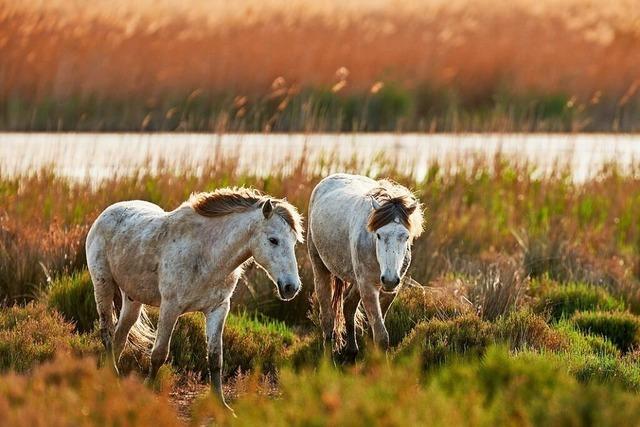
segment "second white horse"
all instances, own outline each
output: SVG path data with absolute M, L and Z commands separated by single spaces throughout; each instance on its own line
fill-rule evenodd
M 411 247 L 413 240 L 421 234 L 423 226 L 423 215 L 421 205 L 407 188 L 387 180 L 376 181 L 363 176 L 336 174 L 323 179 L 315 188 L 310 199 L 307 242 L 314 275 L 315 292 L 319 305 L 324 340 L 341 350 L 342 345 L 342 333 L 346 329 L 346 345 L 342 353 L 349 358 L 354 358 L 358 351 L 355 320 L 358 307 L 361 301 L 373 332 L 374 341 L 385 350 L 389 344 L 389 336 L 384 324 L 384 316 L 411 261 Z M 345 287 L 350 286 L 344 299 Z

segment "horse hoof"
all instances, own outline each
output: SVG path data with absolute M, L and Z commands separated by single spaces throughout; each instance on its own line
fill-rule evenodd
M 237 418 L 237 416 L 233 408 L 229 406 L 225 401 L 224 404 L 224 405 L 226 409 L 230 412 L 232 417 L 235 418 Z

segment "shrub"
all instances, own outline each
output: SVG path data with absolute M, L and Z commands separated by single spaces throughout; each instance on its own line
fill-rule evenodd
M 274 372 L 285 360 L 288 348 L 294 344 L 295 335 L 283 322 L 267 318 L 261 315 L 252 315 L 244 313 L 230 315 L 227 320 L 223 338 L 224 352 L 224 369 L 227 374 L 240 370 L 246 370 L 256 367 L 266 372 Z
M 155 395 L 138 381 L 135 377 L 117 378 L 107 369 L 96 369 L 95 361 L 89 359 L 79 360 L 68 357 L 57 357 L 54 361 L 38 367 L 29 375 L 6 374 L 0 377 L 0 406 L 2 410 L 3 424 L 10 425 L 51 426 L 72 426 L 111 425 L 142 426 L 150 425 L 165 426 L 177 426 L 181 425 L 170 403 L 162 396 Z
M 35 365 L 51 359 L 55 353 L 92 354 L 98 353 L 102 346 L 98 341 L 87 335 L 78 335 L 73 333 L 73 325 L 65 321 L 60 314 L 49 310 L 43 305 L 31 303 L 24 307 L 14 306 L 0 310 L 0 370 L 14 370 L 20 372 L 26 371 Z
M 548 312 L 552 320 L 558 320 L 564 317 L 569 317 L 578 311 L 619 311 L 624 310 L 624 303 L 619 299 L 612 296 L 603 288 L 582 283 L 572 283 L 570 284 L 553 287 L 544 291 L 539 300 L 535 305 L 536 312 Z
M 496 323 L 497 337 L 501 340 L 508 342 L 512 349 L 524 349 L 528 348 L 537 349 L 559 350 L 567 344 L 560 333 L 550 328 L 543 318 L 527 310 L 521 310 L 512 313 L 505 317 L 500 318 Z
M 483 354 L 486 348 L 494 339 L 493 335 L 494 331 L 492 325 L 475 315 L 467 315 L 447 321 L 435 320 L 420 323 L 401 343 L 396 353 L 400 359 L 418 352 L 424 369 L 443 363 L 453 358 L 464 356 L 475 356 Z
M 299 369 L 305 367 L 317 366 L 322 362 L 325 352 L 322 334 L 316 330 L 315 332 L 309 335 L 295 341 L 293 345 L 289 349 L 287 356 L 288 365 L 296 369 Z
M 603 336 L 607 338 L 621 350 L 626 352 L 639 343 L 640 319 L 632 314 L 625 312 L 584 312 L 582 313 L 576 313 L 571 320 L 580 330 L 589 333 Z
M 588 355 L 605 356 L 620 357 L 620 351 L 613 343 L 603 336 L 597 335 L 586 334 L 576 328 L 576 326 L 568 320 L 562 320 L 553 326 L 553 329 L 559 333 L 567 344 L 565 348 L 566 352 L 575 355 Z
M 637 363 L 633 363 L 627 360 L 618 358 L 612 355 L 601 354 L 599 355 L 591 355 L 581 356 L 565 355 L 565 358 L 569 360 L 570 373 L 576 377 L 579 381 L 586 383 L 607 383 L 614 384 L 622 388 L 635 391 L 640 391 L 640 368 Z
M 173 366 L 182 372 L 194 372 L 200 375 L 201 378 L 206 378 L 208 374 L 207 341 L 204 317 L 201 313 L 190 313 L 181 316 L 175 326 L 171 341 L 170 350 L 170 359 Z
M 519 304 L 526 288 L 526 281 L 522 272 L 515 266 L 508 264 L 503 265 L 499 264 L 487 266 L 476 278 L 469 290 L 469 298 L 477 309 L 483 319 L 493 320 L 514 310 Z
M 403 286 L 389 309 L 385 319 L 386 326 L 389 334 L 390 342 L 392 346 L 399 344 L 402 340 L 419 322 L 435 318 L 446 320 L 468 313 L 471 309 L 469 305 L 461 302 L 447 288 L 427 288 L 415 286 L 409 287 Z
M 88 270 L 69 275 L 63 276 L 53 281 L 46 295 L 46 299 L 48 306 L 58 311 L 68 321 L 73 323 L 79 332 L 90 332 L 94 327 L 94 323 L 98 318 L 92 282 Z
M 413 360 L 406 364 L 388 364 L 381 360 L 372 360 L 365 366 L 357 366 L 346 369 L 335 369 L 328 363 L 321 364 L 319 368 L 294 372 L 285 368 L 279 376 L 280 398 L 274 399 L 257 392 L 258 386 L 239 397 L 233 406 L 239 418 L 234 418 L 209 399 L 200 400 L 195 408 L 194 424 L 201 424 L 213 417 L 218 425 L 440 425 L 611 425 L 626 424 L 640 415 L 640 398 L 635 394 L 623 391 L 611 385 L 582 384 L 566 371 L 566 367 L 556 355 L 524 353 L 514 357 L 502 348 L 489 347 L 482 360 L 467 360 L 463 363 L 453 363 L 424 377 Z

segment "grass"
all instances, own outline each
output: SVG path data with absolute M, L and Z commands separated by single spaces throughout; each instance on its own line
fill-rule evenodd
M 165 396 L 158 396 L 142 385 L 138 379 L 133 377 L 118 379 L 107 369 L 97 369 L 95 363 L 89 359 L 79 360 L 68 357 L 60 356 L 54 360 L 37 367 L 26 376 L 12 373 L 0 377 L 0 405 L 3 409 L 3 422 L 9 425 L 19 425 L 24 423 L 33 426 L 62 426 L 66 425 L 83 426 L 112 425 L 143 426 L 151 424 L 161 426 L 177 426 L 181 425 Z
M 5 58 L 0 69 L 0 127 L 5 130 L 146 130 L 249 131 L 324 130 L 519 131 L 638 130 L 638 110 L 637 11 L 625 0 L 586 3 L 578 0 L 544 1 L 518 0 L 507 9 L 491 1 L 458 0 L 451 2 L 420 0 L 400 5 L 372 4 L 363 1 L 314 3 L 307 0 L 261 2 L 246 0 L 236 7 L 202 0 L 128 3 L 123 1 L 85 4 L 56 1 L 44 3 L 31 0 L 20 4 L 3 4 L 0 13 L 0 55 Z
M 92 331 L 98 318 L 92 282 L 88 270 L 83 271 L 63 276 L 53 281 L 49 288 L 45 298 L 49 307 L 56 310 L 59 313 L 69 322 L 73 323 L 77 331 L 84 333 Z
M 622 351 L 628 351 L 639 345 L 640 341 L 640 319 L 636 316 L 632 314 L 623 312 L 584 312 L 576 313 L 570 320 L 580 329 L 588 333 L 604 336 Z
M 637 267 L 640 224 L 636 220 L 640 195 L 636 177 L 621 174 L 614 167 L 607 167 L 585 183 L 572 183 L 563 169 L 543 177 L 533 175 L 535 168 L 498 158 L 494 164 L 479 158 L 470 165 L 433 163 L 426 177 L 418 182 L 383 159 L 370 166 L 381 176 L 390 176 L 413 188 L 427 208 L 427 231 L 415 244 L 410 276 L 418 282 L 427 285 L 449 273 L 463 277 L 470 289 L 475 277 L 487 280 L 471 292 L 464 292 L 475 305 L 495 311 L 486 315 L 494 318 L 527 298 L 518 291 L 526 277 L 548 277 L 560 281 L 574 281 L 606 287 L 632 310 L 640 306 Z M 274 171 L 273 177 L 267 178 L 241 173 L 232 159 L 219 158 L 198 172 L 162 168 L 157 171 L 117 177 L 96 184 L 86 181 L 73 181 L 43 170 L 19 177 L 0 176 L 2 219 L 0 227 L 0 296 L 11 301 L 31 300 L 56 277 L 83 270 L 85 264 L 83 243 L 88 227 L 103 208 L 119 200 L 136 199 L 149 200 L 167 209 L 174 209 L 194 190 L 207 190 L 231 184 L 252 186 L 277 196 L 285 196 L 304 212 L 313 186 L 327 173 L 337 170 L 360 172 L 356 165 L 332 160 L 318 168 L 303 161 L 286 171 Z M 250 268 L 246 280 L 240 284 L 236 301 L 256 302 L 251 308 L 290 323 L 305 322 L 312 277 L 304 246 L 298 251 L 304 293 L 292 303 L 279 303 L 273 293 L 273 287 L 261 272 Z M 595 200 L 594 207 L 605 214 L 586 217 L 578 208 L 588 200 Z M 513 299 L 503 307 L 487 305 L 492 294 L 501 302 L 500 292 Z M 544 242 L 554 247 L 553 251 L 538 251 L 534 242 Z M 522 262 L 522 269 L 515 268 L 514 262 Z M 495 270 L 495 277 L 489 278 L 489 270 Z
M 69 354 L 84 355 L 97 354 L 101 348 L 99 343 L 90 336 L 73 334 L 74 326 L 66 322 L 57 312 L 48 310 L 42 305 L 32 304 L 22 307 L 16 306 L 2 309 L 0 313 L 0 370 L 22 372 L 30 370 L 33 366 L 51 359 L 57 354 Z
M 390 308 L 385 319 L 385 325 L 389 333 L 390 342 L 392 346 L 399 344 L 402 340 L 419 322 L 436 318 L 442 320 L 451 319 L 470 312 L 472 309 L 470 305 L 454 295 L 453 291 L 446 287 L 447 283 L 441 283 L 439 287 L 425 288 L 417 286 L 403 286 Z
M 563 286 L 555 286 L 544 291 L 536 307 L 537 311 L 547 313 L 552 319 L 557 320 L 572 316 L 575 312 L 582 311 L 594 311 L 598 310 L 607 311 L 620 311 L 624 310 L 624 302 L 617 298 L 612 296 L 603 288 L 582 283 L 570 283 Z
M 243 417 L 233 418 L 205 400 L 196 406 L 196 420 L 213 416 L 220 425 L 254 425 L 259 422 L 274 425 L 403 425 L 427 422 L 431 425 L 583 425 L 616 425 L 635 418 L 640 411 L 640 401 L 635 393 L 625 391 L 612 384 L 584 384 L 567 372 L 566 365 L 530 352 L 513 357 L 502 347 L 489 347 L 484 357 L 450 364 L 430 375 L 424 376 L 415 364 L 396 366 L 373 361 L 366 367 L 358 367 L 342 372 L 325 365 L 314 371 L 295 372 L 286 371 L 280 376 L 281 398 L 271 399 L 255 391 L 248 393 L 235 402 L 235 410 Z
M 239 419 L 231 419 L 208 393 L 197 398 L 188 417 L 195 424 L 344 424 L 453 423 L 465 425 L 508 424 L 616 424 L 635 418 L 640 407 L 640 369 L 638 343 L 640 224 L 636 218 L 640 193 L 637 174 L 624 175 L 610 166 L 582 184 L 570 181 L 566 170 L 558 169 L 547 176 L 535 175 L 535 167 L 498 157 L 492 162 L 480 158 L 469 164 L 432 164 L 424 180 L 417 181 L 381 158 L 369 168 L 412 187 L 427 209 L 426 233 L 415 242 L 409 283 L 401 289 L 386 318 L 393 348 L 385 358 L 367 340 L 368 328 L 365 322 L 361 358 L 353 365 L 334 365 L 325 355 L 311 302 L 312 276 L 304 246 L 297 248 L 304 292 L 290 303 L 279 302 L 265 274 L 250 267 L 236 289 L 223 339 L 225 384 Z M 111 405 L 114 424 L 145 423 L 148 409 L 135 410 L 112 390 L 108 374 L 94 366 L 102 364 L 102 349 L 95 327 L 95 309 L 82 246 L 87 227 L 103 208 L 119 199 L 147 199 L 171 210 L 196 190 L 207 190 L 231 184 L 252 186 L 289 200 L 304 212 L 311 190 L 321 177 L 334 170 L 361 172 L 357 162 L 309 164 L 304 161 L 266 177 L 242 174 L 231 159 L 220 158 L 198 173 L 168 169 L 113 177 L 101 182 L 71 181 L 44 169 L 20 177 L 0 176 L 0 292 L 6 304 L 0 311 L 0 406 L 7 402 L 11 417 L 22 411 L 38 423 L 41 396 L 59 407 L 61 424 L 78 424 L 69 403 L 80 393 L 87 397 L 88 425 L 98 425 Z M 126 390 L 138 390 L 152 408 L 172 393 L 174 401 L 187 395 L 189 388 L 203 388 L 207 373 L 204 318 L 200 313 L 181 316 L 172 339 L 170 365 L 164 371 L 160 396 L 151 394 L 138 383 L 148 368 L 148 360 L 129 347 L 125 355 Z M 178 419 L 170 407 L 163 420 L 170 425 Z M 12 380 L 28 391 L 11 389 Z M 97 394 L 106 399 L 103 407 L 97 403 Z M 84 390 L 98 380 L 93 392 Z

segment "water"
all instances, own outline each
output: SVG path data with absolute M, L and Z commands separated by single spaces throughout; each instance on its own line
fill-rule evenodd
M 400 169 L 412 173 L 418 178 L 423 177 L 433 160 L 462 164 L 480 155 L 490 159 L 497 153 L 536 165 L 538 173 L 550 172 L 557 164 L 570 166 L 575 181 L 583 181 L 598 172 L 604 164 L 614 162 L 624 171 L 640 158 L 640 136 L 605 134 L 451 134 L 426 135 L 422 134 L 210 134 L 156 134 L 122 133 L 114 134 L 0 133 L 0 169 L 4 175 L 28 173 L 46 166 L 52 167 L 55 172 L 76 179 L 98 180 L 118 174 L 128 174 L 140 169 L 142 165 L 154 169 L 162 164 L 180 168 L 198 168 L 220 156 L 237 158 L 241 170 L 267 176 L 273 170 L 291 170 L 303 155 L 312 162 L 331 156 L 344 162 L 355 158 L 364 168 L 380 155 L 384 155 L 384 159 L 395 162 Z

